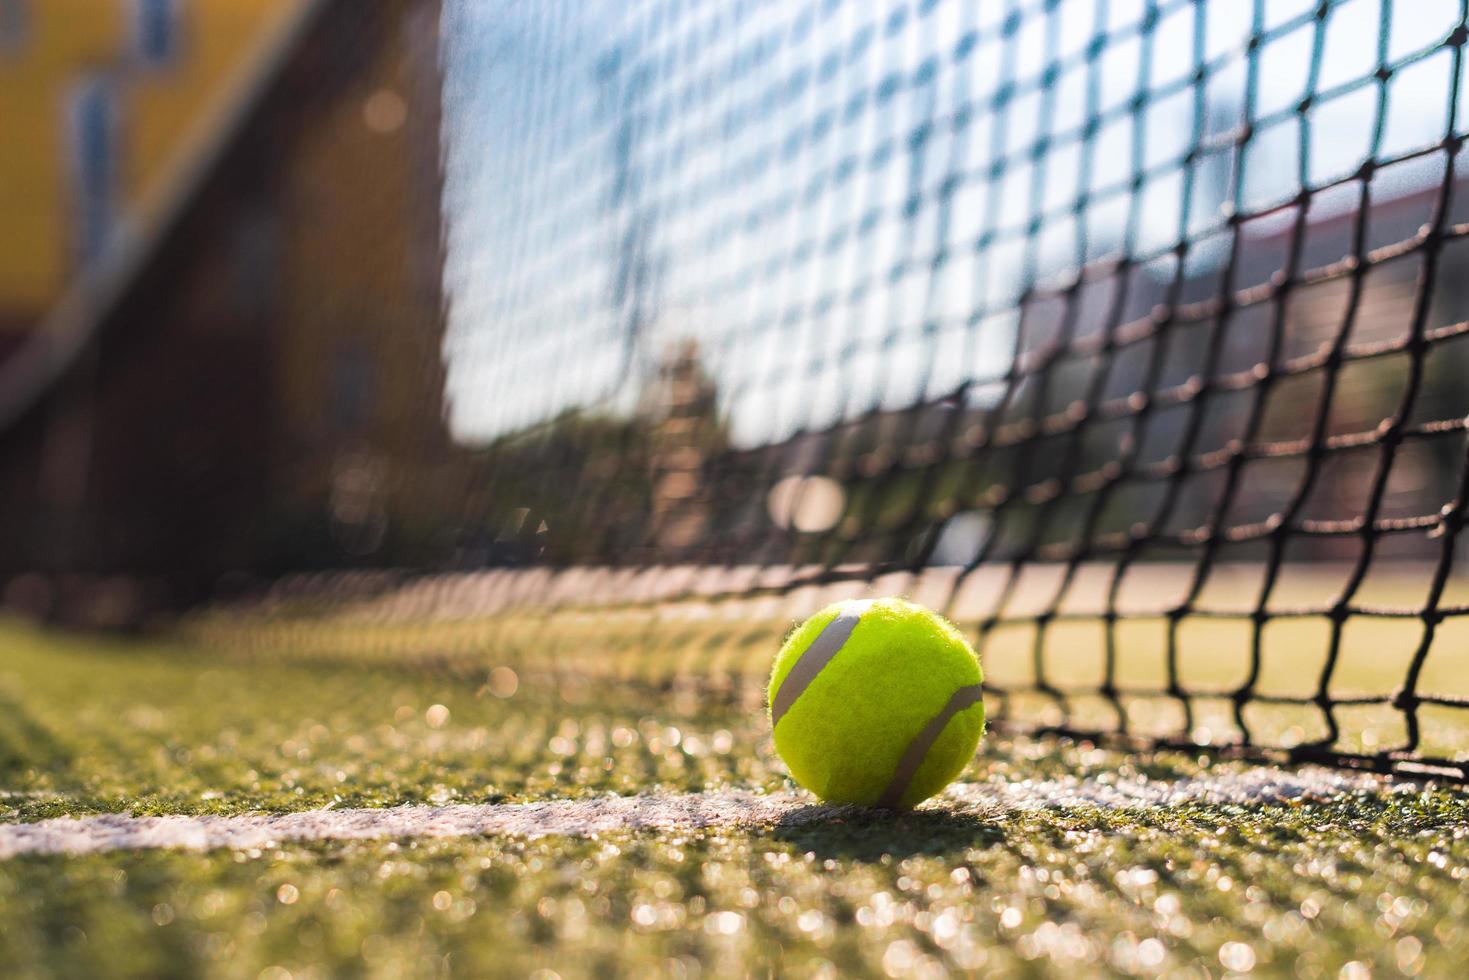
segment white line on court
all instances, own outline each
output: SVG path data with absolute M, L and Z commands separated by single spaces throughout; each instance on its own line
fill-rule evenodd
M 417 805 L 383 809 L 327 809 L 275 815 L 133 817 L 113 814 L 0 825 L 0 860 L 31 855 L 88 854 L 120 850 L 175 848 L 196 850 L 261 848 L 287 842 L 338 841 L 425 837 L 512 836 L 516 837 L 583 836 L 622 831 L 683 831 L 714 827 L 766 827 L 778 824 L 817 823 L 852 810 L 815 805 L 811 797 L 730 791 L 671 795 L 612 796 L 515 804 Z M 1014 810 L 1155 807 L 1186 803 L 1237 804 L 1324 800 L 1342 795 L 1418 792 L 1418 785 L 1311 767 L 1290 771 L 1261 766 L 1214 776 L 1170 781 L 1141 778 L 1101 778 L 957 784 L 929 806 L 982 817 Z

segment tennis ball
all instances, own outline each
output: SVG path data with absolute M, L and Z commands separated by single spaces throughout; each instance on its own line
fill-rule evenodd
M 775 661 L 767 693 L 775 746 L 797 782 L 827 802 L 909 809 L 943 789 L 965 769 L 984 731 L 985 711 L 981 695 L 982 672 L 977 656 L 954 625 L 921 606 L 899 598 L 842 601 L 819 612 L 791 632 Z

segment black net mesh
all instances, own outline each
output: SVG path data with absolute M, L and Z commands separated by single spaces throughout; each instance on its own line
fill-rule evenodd
M 304 456 L 337 461 L 287 521 L 262 517 L 280 547 L 232 562 L 254 575 L 303 568 L 360 570 L 278 580 L 264 598 L 194 617 L 200 636 L 272 650 L 459 663 L 547 678 L 569 692 L 612 678 L 693 690 L 753 691 L 788 620 L 838 596 L 902 591 L 945 611 L 980 642 L 994 722 L 1466 777 L 1469 752 L 1469 586 L 1456 570 L 1465 510 L 1469 358 L 1464 5 L 1456 2 L 1159 0 L 692 2 L 465 2 L 447 2 L 439 15 L 442 116 L 413 139 L 442 150 L 442 251 L 418 244 L 396 260 L 442 270 L 445 318 L 352 308 L 384 329 L 345 331 L 324 391 L 341 424 Z M 442 364 L 397 387 L 393 370 L 442 336 Z M 366 221 L 352 248 L 317 257 L 347 265 L 382 248 Z M 303 323 L 329 304 L 330 280 L 304 303 Z M 386 165 L 363 149 L 350 172 L 373 175 Z M 405 428 L 392 440 L 376 417 L 391 410 Z M 407 423 L 392 398 L 429 407 Z M 274 507 L 286 494 L 267 479 L 262 498 Z M 324 59 L 311 72 L 357 71 Z
M 899 572 L 979 635 L 997 718 L 1197 740 L 1294 745 L 1299 755 L 1444 756 L 1464 747 L 1451 579 L 1464 499 L 1464 295 L 1458 271 L 1463 15 L 1458 5 L 1089 2 L 1026 4 L 649 4 L 627 12 L 551 5 L 524 19 L 495 69 L 449 90 L 455 104 L 499 134 L 450 142 L 450 213 L 487 214 L 485 243 L 451 257 L 451 417 L 459 432 L 492 439 L 478 491 L 487 504 L 522 508 L 535 554 L 555 565 L 693 564 L 778 569 L 772 591 Z M 469 13 L 448 31 L 450 53 L 484 31 Z

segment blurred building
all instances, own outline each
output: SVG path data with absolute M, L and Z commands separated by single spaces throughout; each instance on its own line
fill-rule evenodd
M 5 151 L 0 154 L 0 212 L 5 218 L 0 240 L 0 360 L 15 349 L 54 304 L 81 267 L 104 251 L 109 241 L 156 210 L 196 136 L 266 44 L 303 7 L 303 0 L 9 0 L 0 4 L 0 113 Z
M 437 0 L 240 0 L 26 4 L 16 50 L 33 43 L 46 54 L 18 80 L 0 74 L 0 99 L 24 102 L 23 87 L 53 115 L 30 124 L 51 157 L 29 147 L 20 179 L 0 194 L 50 201 L 0 235 L 5 250 L 42 254 L 13 268 L 7 253 L 0 295 L 23 333 L 0 366 L 0 470 L 0 572 L 169 575 L 180 591 L 199 589 L 225 573 L 404 559 L 434 535 L 454 488 L 443 400 Z M 88 246 L 88 178 L 55 201 L 77 178 L 62 136 L 93 82 L 107 108 L 80 154 L 119 195 L 94 246 Z M 172 51 L 150 70 L 137 49 Z M 149 35 L 161 23 L 169 41 Z

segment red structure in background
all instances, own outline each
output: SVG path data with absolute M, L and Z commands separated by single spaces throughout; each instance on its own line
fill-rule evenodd
M 231 573 L 346 564 L 365 554 L 404 560 L 435 533 L 443 495 L 452 495 L 450 444 L 443 413 L 438 26 L 438 0 L 396 0 L 364 6 L 345 0 L 304 4 L 297 27 L 268 62 L 217 142 L 205 148 L 173 208 L 130 255 L 69 298 L 71 317 L 10 360 L 36 374 L 59 362 L 64 368 L 0 435 L 0 583 L 18 601 L 88 618 L 67 605 L 98 594 L 98 584 L 123 573 L 156 595 L 134 596 L 142 605 L 187 600 Z

